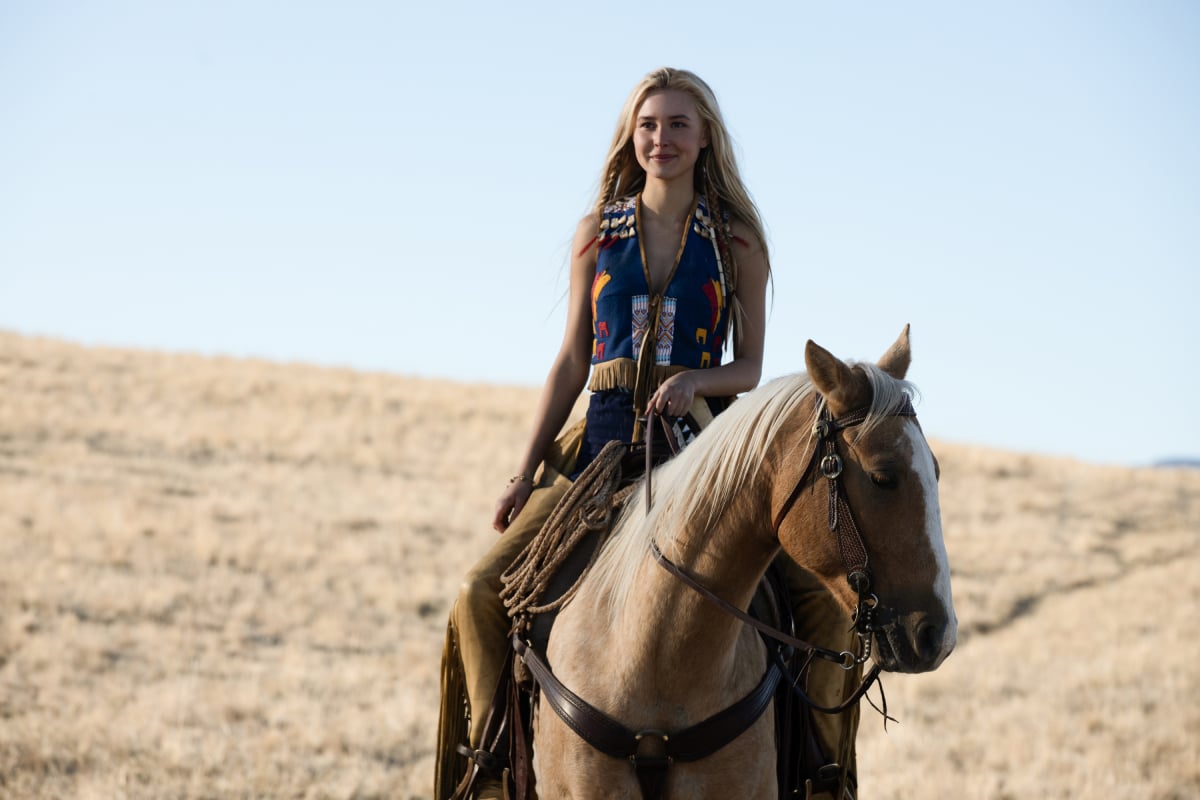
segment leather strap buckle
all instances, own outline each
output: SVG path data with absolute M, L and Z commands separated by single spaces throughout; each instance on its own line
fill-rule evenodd
M 476 763 L 480 769 L 486 772 L 499 774 L 507 764 L 507 759 L 501 756 L 486 750 L 473 749 L 463 744 L 456 745 L 456 751 Z

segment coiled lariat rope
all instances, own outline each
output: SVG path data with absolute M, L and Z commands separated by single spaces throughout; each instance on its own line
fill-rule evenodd
M 632 491 L 632 485 L 619 488 L 623 475 L 622 462 L 629 451 L 628 445 L 614 441 L 606 444 L 565 494 L 541 529 L 501 577 L 504 587 L 499 594 L 514 622 L 514 629 L 522 630 L 528 627 L 532 616 L 561 608 L 569 602 L 590 570 L 611 530 L 614 515 Z M 561 597 L 542 605 L 543 597 L 552 579 L 576 547 L 594 531 L 600 531 L 600 541 L 591 553 L 587 564 L 577 580 Z

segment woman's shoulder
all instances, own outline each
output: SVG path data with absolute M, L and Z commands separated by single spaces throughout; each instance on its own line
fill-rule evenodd
M 582 259 L 594 266 L 596 255 L 594 245 L 598 242 L 603 232 L 601 228 L 603 221 L 602 215 L 596 212 L 590 212 L 582 217 L 577 226 L 573 239 L 573 254 L 576 259 Z
M 720 226 L 740 257 L 759 257 L 765 253 L 766 247 L 761 234 L 756 227 L 734 214 L 723 204 L 713 204 L 709 203 L 706 196 L 701 195 L 696 209 L 695 231 L 710 239 Z

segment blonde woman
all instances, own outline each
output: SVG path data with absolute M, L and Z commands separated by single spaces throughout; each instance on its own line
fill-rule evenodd
M 729 137 L 712 90 L 695 73 L 663 67 L 648 74 L 629 95 L 603 169 L 600 193 L 593 210 L 579 224 L 573 242 L 566 330 L 537 407 L 532 431 L 513 477 L 496 502 L 493 525 L 502 536 L 466 576 L 451 614 L 446 656 L 452 673 L 459 663 L 470 714 L 469 749 L 481 766 L 492 760 L 480 751 L 485 718 L 509 651 L 509 620 L 499 597 L 502 573 L 540 528 L 575 477 L 609 440 L 634 441 L 641 437 L 639 420 L 649 409 L 665 415 L 710 419 L 733 397 L 756 386 L 761 376 L 769 263 L 762 223 L 739 175 Z M 581 439 L 556 439 L 585 385 L 591 392 Z M 501 797 L 498 782 L 485 772 L 474 782 L 473 797 Z M 452 698 L 444 698 L 441 739 L 454 727 L 446 715 L 456 710 Z M 450 770 L 439 764 L 439 792 L 444 794 Z

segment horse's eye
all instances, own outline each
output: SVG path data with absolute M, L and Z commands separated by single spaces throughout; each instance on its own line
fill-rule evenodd
M 877 486 L 884 489 L 893 489 L 897 487 L 898 483 L 896 476 L 892 473 L 878 472 L 872 472 L 870 475 L 872 482 Z

